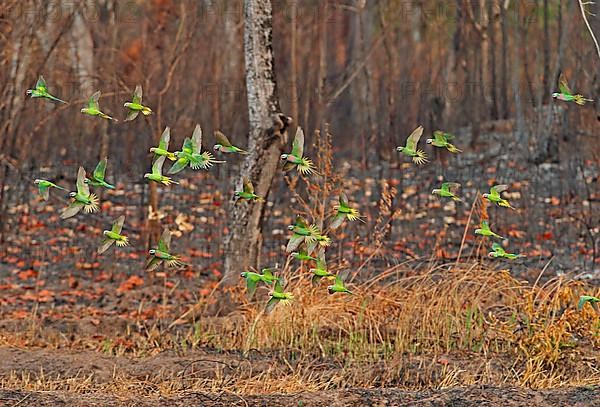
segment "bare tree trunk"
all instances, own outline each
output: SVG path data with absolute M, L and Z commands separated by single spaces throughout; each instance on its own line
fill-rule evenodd
M 250 153 L 242 167 L 238 183 L 244 178 L 250 179 L 254 184 L 256 192 L 259 196 L 267 197 L 275 174 L 282 149 L 281 134 L 287 130 L 289 120 L 279 113 L 280 109 L 276 93 L 276 84 L 272 43 L 272 6 L 270 0 L 246 0 L 244 5 L 245 19 L 245 30 L 244 37 L 247 93 L 249 114 L 249 138 L 248 149 Z M 223 282 L 225 286 L 236 284 L 240 271 L 253 267 L 258 268 L 262 239 L 262 217 L 265 207 L 265 202 L 245 203 L 235 204 L 232 199 L 230 206 L 228 228 L 229 232 L 225 239 L 225 271 Z

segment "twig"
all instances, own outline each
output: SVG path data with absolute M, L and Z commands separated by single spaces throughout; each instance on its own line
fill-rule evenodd
M 600 58 L 600 44 L 599 44 L 591 27 L 587 18 L 584 4 L 582 0 L 578 0 L 583 19 L 595 45 L 596 50 L 599 58 Z
M 477 192 L 477 193 L 471 207 L 471 211 L 470 211 L 464 231 L 456 261 L 455 265 L 458 265 L 461 257 L 465 242 L 474 210 L 479 197 L 479 192 Z

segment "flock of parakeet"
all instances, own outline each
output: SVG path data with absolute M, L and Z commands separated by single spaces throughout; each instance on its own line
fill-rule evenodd
M 287 226 L 291 234 L 285 250 L 292 258 L 302 262 L 313 262 L 315 267 L 309 269 L 312 276 L 312 283 L 318 286 L 323 278 L 332 282 L 327 288 L 330 294 L 340 293 L 353 294 L 344 284 L 349 272 L 333 273 L 329 271 L 324 253 L 332 241 L 317 225 L 308 223 L 302 216 L 297 216 L 293 225 Z M 162 173 L 166 159 L 173 162 L 167 174 L 174 175 L 189 167 L 193 170 L 208 170 L 215 164 L 225 163 L 216 159 L 210 151 L 202 151 L 202 129 L 198 124 L 191 137 L 185 138 L 181 151 L 169 152 L 170 128 L 166 128 L 161 135 L 159 145 L 148 150 L 153 154 L 152 171 L 143 175 L 146 180 L 166 186 L 178 183 Z M 76 215 L 83 209 L 87 214 L 99 210 L 99 198 L 90 191 L 90 186 L 97 188 L 116 189 L 105 178 L 108 158 L 103 158 L 89 177 L 83 167 L 79 167 L 76 184 L 76 192 L 70 192 L 71 203 L 62 211 L 60 218 L 66 219 Z M 293 300 L 292 293 L 284 291 L 285 282 L 267 267 L 260 272 L 246 271 L 240 274 L 245 279 L 249 296 L 253 296 L 259 283 L 272 287 L 266 307 L 268 313 L 279 303 L 286 304 Z M 305 177 L 316 172 L 313 162 L 304 155 L 304 131 L 298 126 L 293 142 L 291 152 L 281 155 L 284 171 L 296 170 Z M 165 228 L 156 247 L 149 250 L 145 269 L 152 272 L 162 264 L 171 268 L 180 267 L 184 264 L 178 255 L 171 252 L 171 232 Z M 364 221 L 357 209 L 352 208 L 345 193 L 341 192 L 331 218 L 329 230 L 336 230 L 346 221 Z M 415 164 L 422 165 L 428 162 L 427 154 L 417 146 L 423 133 L 423 127 L 419 126 L 408 137 L 405 145 L 395 148 L 398 152 L 410 157 Z M 128 237 L 122 234 L 125 217 L 121 216 L 114 221 L 110 230 L 105 230 L 98 254 L 104 253 L 114 244 L 121 247 L 129 244 Z M 152 110 L 142 104 L 142 88 L 138 84 L 134 91 L 132 101 L 124 104 L 128 111 L 125 122 L 135 120 L 140 112 L 145 116 L 152 115 Z M 463 152 L 451 143 L 455 136 L 441 131 L 434 131 L 433 138 L 427 139 L 426 143 L 454 154 Z M 581 105 L 592 100 L 571 92 L 562 74 L 559 81 L 560 92 L 551 95 L 556 99 Z M 213 151 L 246 155 L 248 152 L 232 144 L 223 133 L 216 131 Z M 234 193 L 237 200 L 251 203 L 265 199 L 255 194 L 252 182 L 244 178 L 242 184 Z M 89 99 L 87 106 L 81 109 L 81 113 L 109 120 L 118 121 L 100 110 L 99 100 L 102 92 L 97 91 Z M 501 194 L 508 189 L 507 185 L 492 186 L 489 193 L 482 194 L 483 198 L 501 207 L 515 209 Z M 458 202 L 462 201 L 458 194 L 460 184 L 453 182 L 444 182 L 440 187 L 433 190 L 432 194 Z M 40 75 L 35 87 L 26 93 L 33 98 L 43 98 L 62 103 L 67 103 L 49 93 L 45 79 Z M 47 180 L 35 179 L 42 200 L 48 200 L 51 187 L 66 191 L 65 188 Z M 516 259 L 524 255 L 506 252 L 499 243 L 494 242 L 489 257 L 495 258 Z M 491 230 L 487 221 L 483 220 L 475 234 L 500 240 L 505 239 Z M 581 306 L 586 302 L 594 304 L 599 301 L 596 297 L 583 296 Z

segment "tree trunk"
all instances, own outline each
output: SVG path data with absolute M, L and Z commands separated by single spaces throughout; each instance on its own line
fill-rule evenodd
M 242 168 L 238 183 L 245 177 L 253 182 L 257 195 L 267 198 L 277 167 L 283 144 L 281 134 L 287 130 L 289 120 L 279 113 L 279 102 L 276 96 L 276 84 L 272 43 L 272 6 L 270 0 L 246 0 L 244 5 L 245 19 L 245 29 L 244 38 L 247 94 L 249 114 L 249 132 L 248 155 Z M 265 202 L 247 203 L 243 202 L 235 204 L 233 199 L 230 203 L 228 234 L 225 238 L 225 272 L 223 280 L 224 287 L 237 283 L 239 272 L 252 267 L 258 268 L 262 241 L 262 217 L 265 207 Z

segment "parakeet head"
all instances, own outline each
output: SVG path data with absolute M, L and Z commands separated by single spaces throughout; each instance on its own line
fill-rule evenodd
M 292 252 L 290 255 L 290 256 L 295 257 L 296 257 L 300 254 L 297 252 Z
M 84 181 L 85 184 L 89 184 L 90 182 L 91 181 L 87 178 L 85 178 Z
M 149 175 L 148 173 L 144 175 L 144 177 L 145 179 L 150 177 L 150 173 Z
M 288 154 L 282 154 L 280 157 L 281 160 L 287 160 L 288 156 Z
M 104 237 L 105 236 L 110 232 L 106 230 L 104 231 L 103 232 Z
M 481 234 L 482 230 L 478 228 L 479 229 L 477 229 L 473 232 L 476 234 Z
M 489 197 L 489 193 L 486 193 L 482 194 L 482 197 L 487 199 Z
M 240 274 L 242 278 L 246 278 L 247 276 L 247 272 L 243 272 Z
M 150 255 L 155 255 L 156 251 L 155 249 L 150 249 L 149 252 Z
M 241 193 L 241 191 L 235 191 L 234 196 L 239 198 Z
M 31 95 L 33 92 L 33 90 L 27 90 L 26 93 L 27 95 Z
M 40 179 L 35 179 L 34 181 L 34 185 L 35 183 L 36 185 L 40 183 Z
M 335 292 L 333 288 L 335 287 L 332 285 L 331 285 L 327 287 L 329 295 L 330 294 L 334 294 Z
M 215 144 L 213 148 L 216 151 L 221 150 L 219 149 L 223 146 L 220 144 Z
M 497 257 L 497 256 L 496 252 L 492 252 L 494 251 L 488 253 L 488 257 L 494 258 Z
M 433 189 L 432 192 L 432 194 L 439 194 L 441 191 L 441 189 Z
M 86 112 L 86 108 L 82 108 L 80 111 L 81 113 L 85 113 Z
M 434 139 L 428 138 L 430 139 L 426 139 L 426 143 L 428 144 L 432 144 L 433 140 Z
M 405 147 L 400 146 L 396 148 L 396 151 L 399 152 L 403 152 L 404 148 Z
M 288 230 L 292 231 L 294 229 L 294 225 L 290 225 L 286 228 L 288 228 Z
M 552 92 L 552 96 L 554 99 L 558 98 L 559 94 L 558 92 L 554 92 L 553 94 Z
M 76 198 L 74 197 L 78 194 L 75 192 L 70 192 L 69 195 L 70 198 Z

